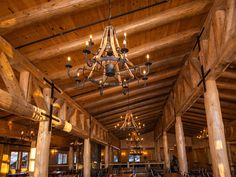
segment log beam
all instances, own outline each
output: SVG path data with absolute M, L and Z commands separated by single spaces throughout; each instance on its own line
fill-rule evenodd
M 177 116 L 176 119 L 175 131 L 176 133 L 176 142 L 178 155 L 179 169 L 180 172 L 183 176 L 188 173 L 188 167 L 186 151 L 185 146 L 185 140 L 183 126 L 182 121 L 180 116 Z
M 128 24 L 115 28 L 118 35 L 118 36 L 123 34 L 125 32 L 130 35 L 131 34 L 143 31 L 157 27 L 163 25 L 179 20 L 186 18 L 188 18 L 205 12 L 208 10 L 210 1 L 202 0 L 195 0 L 195 1 L 167 10 L 137 21 L 128 23 Z M 86 41 L 88 37 L 84 37 L 74 41 L 72 41 L 51 47 L 48 48 L 44 50 L 37 51 L 37 50 L 32 53 L 27 54 L 27 58 L 28 57 L 33 61 L 38 61 L 50 58 L 80 49 L 84 46 L 84 41 Z M 93 34 L 94 38 L 93 39 L 95 43 L 99 42 L 102 36 L 102 32 L 97 32 L 99 33 Z
M 23 94 L 19 85 L 19 83 L 15 76 L 14 72 L 11 67 L 11 66 L 8 61 L 8 59 L 4 52 L 0 50 L 0 74 L 4 82 L 9 93 L 16 96 L 22 97 L 23 100 Z
M 219 96 L 215 80 L 207 80 L 206 83 L 207 92 L 204 94 L 205 106 L 207 120 L 207 124 L 209 137 L 209 143 L 212 160 L 213 177 L 214 176 L 218 177 L 223 176 L 231 176 L 228 158 L 227 155 L 227 150 L 225 136 L 224 130 L 224 126 L 222 118 L 220 103 Z
M 62 0 L 58 1 L 54 0 L 46 3 L 41 4 L 32 8 L 17 12 L 13 14 L 0 18 L 0 32 L 1 34 L 5 34 L 17 29 L 21 28 L 26 26 L 40 21 L 47 20 L 51 18 L 56 17 L 70 13 L 74 11 L 83 10 L 90 7 L 102 2 L 101 0 L 86 0 L 88 1 L 80 0 Z
M 49 121 L 47 120 L 43 120 L 45 121 L 40 121 L 39 124 L 37 139 L 37 144 L 36 149 L 37 149 L 36 153 L 35 166 L 34 176 L 37 177 L 48 176 L 48 171 L 49 157 L 49 153 L 51 138 L 51 132 L 49 129 Z M 45 88 L 43 92 L 47 108 L 48 111 L 50 107 L 50 96 L 51 92 L 50 88 Z M 48 112 L 47 110 L 47 114 L 49 114 Z
M 163 143 L 164 153 L 164 157 L 165 167 L 167 171 L 170 169 L 170 160 L 169 153 L 168 138 L 167 133 L 165 130 L 163 133 Z
M 164 109 L 164 126 L 167 131 L 173 124 L 175 120 L 175 114 L 182 116 L 200 96 L 203 92 L 203 83 L 199 87 L 198 84 L 202 79 L 200 69 L 203 64 L 205 72 L 210 71 L 210 72 L 205 79 L 217 79 L 224 71 L 229 65 L 236 57 L 236 50 L 235 52 L 236 44 L 236 31 L 235 24 L 236 26 L 236 21 L 232 19 L 232 14 L 236 19 L 236 12 L 235 3 L 231 3 L 231 6 L 226 6 L 226 4 L 232 2 L 231 0 L 224 1 L 222 0 L 217 0 L 213 5 L 212 9 L 207 18 L 204 24 L 205 30 L 201 38 L 202 39 L 200 42 L 202 50 L 200 52 L 196 49 L 192 51 L 189 58 L 186 62 L 178 78 L 173 90 L 170 95 Z M 220 20 L 224 19 L 223 25 L 213 25 L 214 21 L 216 15 L 222 14 L 222 8 L 225 12 L 225 18 L 220 18 Z M 218 47 L 219 52 L 216 51 L 216 46 L 218 41 L 221 41 L 220 47 Z M 222 31 L 222 35 L 215 34 L 215 31 Z M 229 35 L 230 37 L 226 41 L 222 38 Z M 220 35 L 221 39 L 214 40 Z M 225 30 L 229 27 L 232 28 L 229 30 Z M 200 57 L 200 61 L 196 58 Z

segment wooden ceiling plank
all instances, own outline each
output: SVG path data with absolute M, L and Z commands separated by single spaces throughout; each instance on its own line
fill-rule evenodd
M 220 37 L 226 36 L 230 36 L 227 40 L 222 42 L 220 50 L 220 54 L 212 56 L 213 54 L 211 49 L 215 49 L 213 45 L 208 47 L 208 50 L 205 50 L 206 54 L 203 56 L 207 56 L 204 61 L 205 70 L 211 69 L 211 71 L 205 80 L 212 79 L 217 79 L 224 71 L 235 58 L 236 54 L 235 47 L 236 49 L 236 39 L 235 35 L 236 31 L 235 24 L 236 26 L 236 21 L 229 17 L 225 19 L 225 24 L 230 24 L 230 30 L 225 30 L 225 27 L 223 33 Z M 189 93 L 178 92 L 178 94 L 181 94 L 181 97 L 186 99 L 181 99 L 181 102 L 175 102 L 174 107 L 176 114 L 181 116 L 183 113 L 187 111 L 200 96 L 203 92 L 203 88 L 195 85 L 193 90 Z M 204 24 L 205 30 L 201 38 L 208 39 L 208 41 L 212 42 L 214 37 L 214 32 L 212 24 L 212 16 L 214 16 L 218 8 L 222 10 L 222 3 L 218 7 L 218 2 L 215 3 Z M 175 116 L 171 116 L 165 126 L 165 129 L 169 129 L 175 120 Z M 229 8 L 223 8 L 226 10 L 226 14 L 233 9 L 233 11 L 235 7 L 231 7 Z M 178 82 L 177 80 L 176 85 L 183 87 L 182 81 Z M 179 78 L 183 77 L 183 73 L 186 67 L 183 67 L 181 75 L 180 73 Z M 190 55 L 190 61 L 194 55 Z M 236 13 L 234 13 L 234 18 L 236 18 Z M 218 26 L 218 28 L 222 28 L 222 26 Z M 172 92 L 176 92 L 175 88 Z M 196 53 L 193 50 L 192 54 Z M 204 41 L 200 41 L 201 44 Z M 202 79 L 200 78 L 199 82 Z M 226 1 L 223 2 L 226 3 Z
M 196 0 L 194 1 L 186 4 L 167 10 L 137 21 L 128 23 L 128 24 L 115 28 L 118 35 L 118 36 L 123 34 L 125 32 L 130 35 L 131 34 L 135 33 L 163 25 L 182 19 L 191 17 L 196 15 L 201 14 L 207 11 L 210 1 L 206 0 Z M 58 45 L 42 50 L 39 51 L 37 50 L 31 53 L 27 54 L 27 57 L 29 57 L 31 61 L 42 60 L 54 57 L 70 52 L 77 50 L 85 46 L 84 45 L 84 44 L 88 37 L 84 37 L 77 40 L 67 42 L 67 43 L 58 44 Z M 102 31 L 92 35 L 95 37 L 93 39 L 95 43 L 98 43 L 102 36 Z
M 47 2 L 33 7 L 22 11 L 17 12 L 13 14 L 0 18 L 0 35 L 8 33 L 12 31 L 37 22 L 64 15 L 71 12 L 80 10 L 80 11 L 98 4 L 104 1 L 100 0 L 85 0 L 87 1 L 81 0 L 55 0 L 53 1 Z

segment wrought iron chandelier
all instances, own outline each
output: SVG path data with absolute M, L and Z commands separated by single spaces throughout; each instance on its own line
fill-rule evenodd
M 124 35 L 123 46 L 121 47 L 119 43 L 115 29 L 110 23 L 111 15 L 111 9 L 110 0 L 109 1 L 109 24 L 105 29 L 103 34 L 99 48 L 97 50 L 93 50 L 94 43 L 91 34 L 89 41 L 86 41 L 86 48 L 82 51 L 85 55 L 85 59 L 86 63 L 83 68 L 78 68 L 76 74 L 75 79 L 77 86 L 84 85 L 85 82 L 89 81 L 98 86 L 101 95 L 103 95 L 104 88 L 114 86 L 121 86 L 123 94 L 126 94 L 128 91 L 128 85 L 131 81 L 138 80 L 144 80 L 145 84 L 149 73 L 151 64 L 152 64 L 149 60 L 149 54 L 146 55 L 146 61 L 143 66 L 134 65 L 128 58 L 127 38 L 127 34 L 125 32 Z M 70 70 L 72 67 L 71 63 L 71 59 L 72 58 L 68 57 L 66 66 L 67 70 L 68 76 L 71 77 Z

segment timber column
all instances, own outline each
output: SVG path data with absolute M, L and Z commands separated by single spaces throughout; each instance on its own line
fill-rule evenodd
M 91 149 L 90 138 L 86 138 L 85 140 L 84 138 L 84 177 L 90 177 L 91 163 Z
M 161 162 L 161 153 L 160 146 L 160 142 L 159 137 L 156 143 L 156 158 L 157 162 Z
M 49 132 L 49 121 L 40 121 L 39 126 L 38 132 L 37 143 L 36 149 L 37 149 L 36 153 L 35 168 L 34 177 L 47 177 L 48 175 L 48 170 L 49 156 L 49 152 L 51 137 L 51 132 Z M 51 89 L 49 88 L 45 88 L 43 91 L 44 97 L 49 111 L 50 105 L 50 99 Z
M 165 166 L 166 170 L 169 170 L 170 168 L 170 162 L 169 153 L 168 140 L 167 133 L 165 130 L 163 133 L 163 141 L 164 155 Z
M 70 146 L 69 149 L 69 160 L 68 167 L 69 165 L 69 170 L 73 170 L 74 168 L 74 153 L 73 146 Z
M 179 170 L 182 175 L 189 173 L 188 172 L 188 166 L 186 154 L 185 141 L 184 133 L 183 128 L 182 121 L 180 116 L 177 116 L 176 119 L 175 129 L 176 135 L 177 152 L 178 154 Z
M 108 168 L 109 164 L 109 145 L 105 145 L 105 154 L 104 152 L 105 158 L 105 168 Z
M 212 160 L 213 176 L 216 177 L 229 177 L 231 176 L 227 154 L 227 150 L 226 143 L 225 139 L 224 126 L 222 118 L 220 103 L 219 96 L 215 80 L 207 80 L 206 83 L 206 91 L 204 95 L 204 101 L 206 114 L 208 130 L 209 139 L 209 143 Z

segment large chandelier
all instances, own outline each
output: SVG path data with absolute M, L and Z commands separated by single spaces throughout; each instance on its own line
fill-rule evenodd
M 97 50 L 93 50 L 94 43 L 91 34 L 89 41 L 86 41 L 86 48 L 82 51 L 85 55 L 85 59 L 86 63 L 83 68 L 78 68 L 75 76 L 74 76 L 77 86 L 83 85 L 86 81 L 91 82 L 96 85 L 97 85 L 100 91 L 101 96 L 105 87 L 116 86 L 121 86 L 124 95 L 128 92 L 128 85 L 130 81 L 137 80 L 144 80 L 145 84 L 150 70 L 151 63 L 152 64 L 149 60 L 149 54 L 146 55 L 146 61 L 143 66 L 134 65 L 128 58 L 127 38 L 127 34 L 125 32 L 124 35 L 123 46 L 121 47 L 119 43 L 115 29 L 110 23 L 111 14 L 110 5 L 110 0 L 109 2 L 109 25 L 105 29 L 101 41 L 99 48 Z M 68 57 L 66 66 L 68 75 L 70 77 L 72 77 L 70 71 L 72 67 L 71 63 L 71 59 L 72 58 Z

